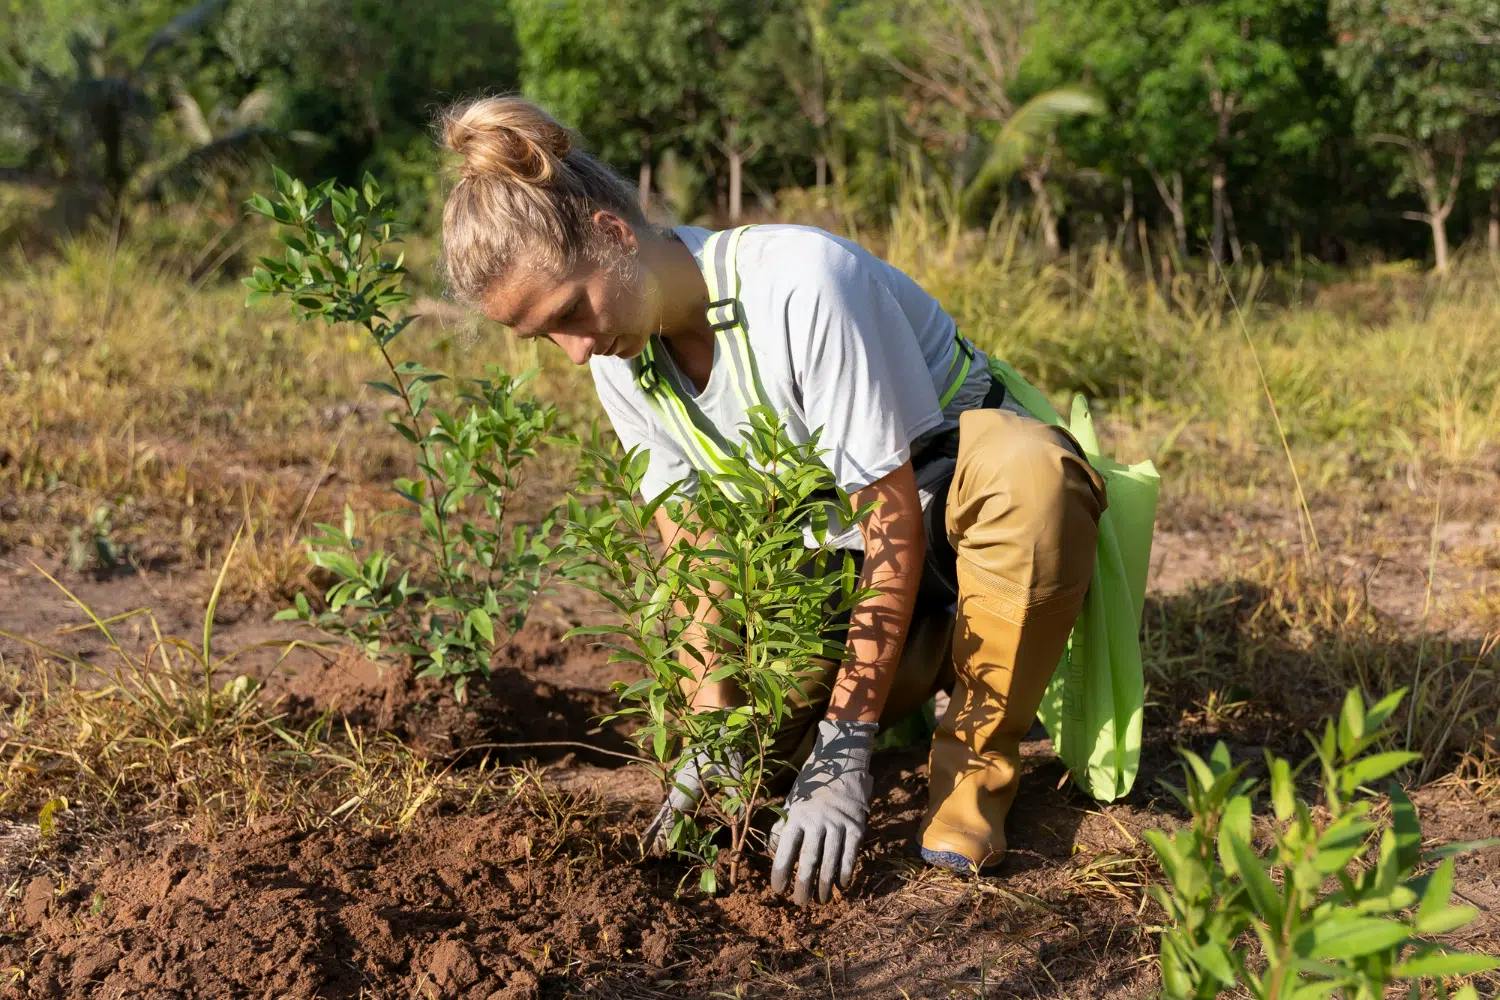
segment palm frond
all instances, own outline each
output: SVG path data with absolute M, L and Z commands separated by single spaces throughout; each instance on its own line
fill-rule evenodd
M 243 163 L 273 140 L 283 137 L 279 130 L 253 126 L 235 130 L 204 144 L 199 145 L 149 171 L 139 190 L 147 199 L 159 199 L 169 190 L 184 190 L 202 182 L 206 176 L 224 170 L 230 166 Z
M 275 92 L 267 87 L 261 87 L 246 95 L 229 115 L 229 122 L 233 127 L 242 128 L 263 122 L 275 104 Z
M 966 197 L 975 197 L 993 184 L 1003 182 L 1019 171 L 1038 146 L 1054 133 L 1059 124 L 1070 118 L 1103 113 L 1103 102 L 1089 91 L 1076 88 L 1059 88 L 1036 95 L 1019 108 L 997 133 L 987 158 L 965 193 Z
M 195 143 L 201 145 L 210 143 L 214 140 L 213 132 L 197 100 L 185 89 L 179 86 L 173 86 L 173 101 L 177 111 L 177 119 L 185 134 Z

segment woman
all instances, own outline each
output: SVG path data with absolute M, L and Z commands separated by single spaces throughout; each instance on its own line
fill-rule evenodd
M 851 616 L 845 661 L 833 670 L 808 753 L 773 836 L 773 887 L 779 892 L 792 880 L 798 903 L 848 883 L 866 825 L 870 794 L 869 757 L 879 723 L 945 683 L 953 690 L 930 752 L 930 801 L 920 829 L 920 854 L 931 864 L 970 871 L 995 864 L 1005 851 L 1004 820 L 1017 791 L 1020 741 L 1031 725 L 1089 586 L 1105 487 L 1068 433 L 1031 418 L 992 378 L 986 357 L 960 338 L 948 313 L 909 277 L 850 241 L 811 227 L 765 224 L 722 234 L 684 225 L 667 231 L 647 222 L 629 186 L 574 143 L 568 131 L 530 102 L 505 96 L 455 106 L 443 115 L 444 143 L 463 158 L 461 176 L 444 206 L 444 258 L 452 292 L 523 337 L 551 339 L 576 364 L 589 364 L 601 402 L 622 444 L 649 448 L 648 494 L 712 466 L 713 448 L 737 439 L 748 405 L 773 405 L 797 441 L 820 429 L 827 465 L 858 505 L 878 500 L 875 511 L 845 543 L 863 549 L 862 584 L 877 590 Z M 919 592 L 943 593 L 937 606 L 952 626 L 950 678 L 944 656 L 903 656 Z M 690 806 L 699 783 L 689 761 L 663 811 Z M 704 684 L 700 705 L 728 705 L 734 693 Z M 661 517 L 664 539 L 684 530 Z

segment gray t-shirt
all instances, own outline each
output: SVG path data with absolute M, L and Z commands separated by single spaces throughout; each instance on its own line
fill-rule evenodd
M 740 295 L 749 341 L 769 403 L 780 414 L 793 441 L 806 441 L 818 427 L 825 461 L 841 487 L 852 493 L 897 469 L 931 437 L 955 427 L 959 413 L 980 406 L 990 387 L 987 358 L 977 350 L 967 378 L 945 409 L 938 405 L 957 351 L 952 317 L 909 276 L 852 242 L 808 225 L 756 224 L 741 237 L 738 250 Z M 649 497 L 686 478 L 685 493 L 691 492 L 691 463 L 634 379 L 630 360 L 595 356 L 590 363 L 599 398 L 624 447 L 644 446 L 651 453 L 642 488 Z M 710 377 L 700 391 L 679 371 L 666 350 L 656 352 L 663 377 L 729 441 L 739 440 L 747 414 L 731 382 L 733 374 L 716 346 Z M 930 504 L 933 486 L 952 470 L 952 458 L 935 456 L 916 469 L 922 504 Z M 673 230 L 700 263 L 710 230 L 683 226 Z M 860 547 L 857 530 L 837 540 L 844 547 Z

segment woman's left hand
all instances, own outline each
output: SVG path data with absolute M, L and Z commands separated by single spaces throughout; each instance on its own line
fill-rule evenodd
M 793 898 L 798 905 L 805 905 L 811 898 L 815 881 L 820 902 L 828 902 L 836 879 L 841 888 L 847 888 L 865 832 L 873 782 L 868 768 L 878 723 L 825 720 L 820 721 L 816 744 L 786 800 L 786 814 L 772 829 L 768 848 L 773 852 L 772 889 L 778 893 L 785 889 L 796 865 L 796 877 Z

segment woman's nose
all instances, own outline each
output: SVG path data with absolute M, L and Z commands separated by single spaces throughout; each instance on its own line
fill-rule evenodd
M 592 340 L 589 338 L 566 334 L 551 334 L 551 339 L 560 347 L 575 365 L 582 365 L 587 363 L 592 353 Z

